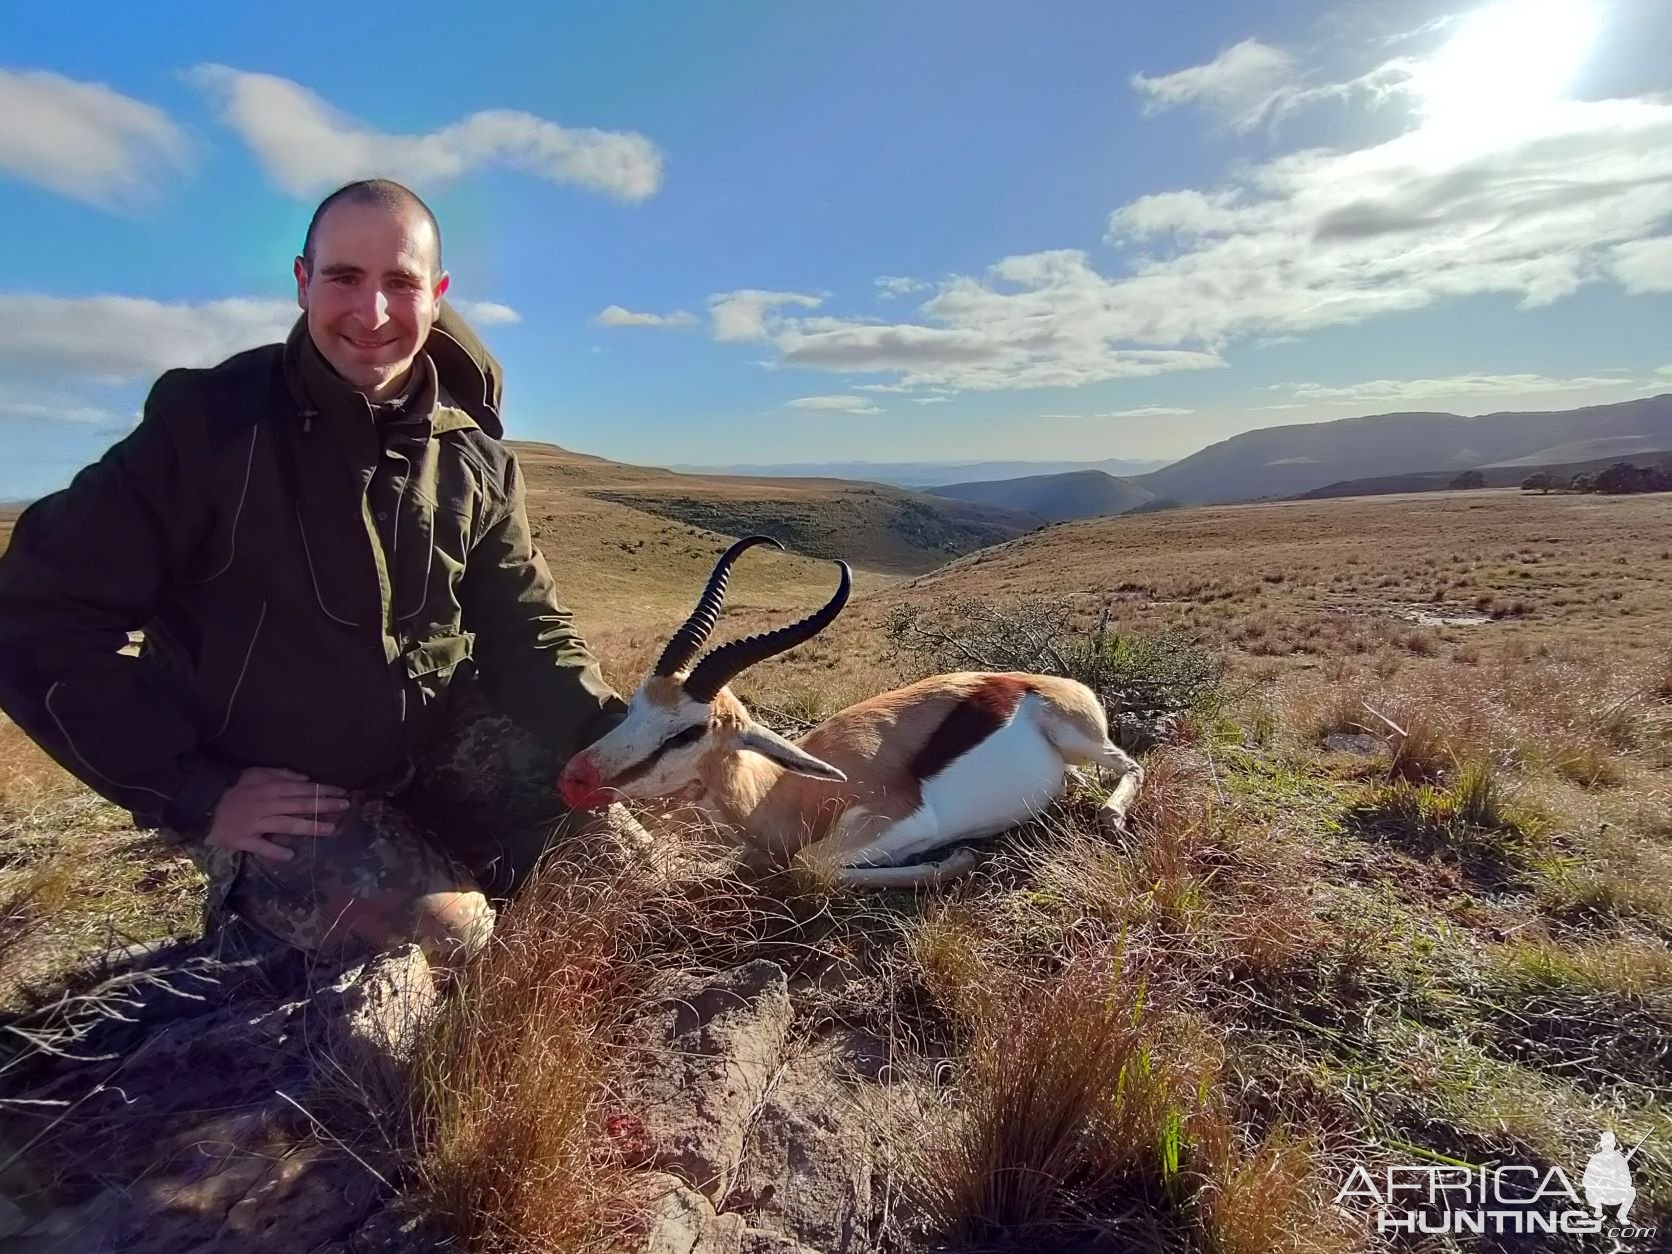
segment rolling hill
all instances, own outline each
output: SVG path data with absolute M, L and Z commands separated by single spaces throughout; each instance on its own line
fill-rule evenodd
M 1338 482 L 1423 472 L 1457 471 L 1509 463 L 1524 466 L 1573 461 L 1573 445 L 1608 445 L 1589 456 L 1611 456 L 1628 441 L 1643 441 L 1634 447 L 1672 447 L 1672 394 L 1563 411 L 1495 413 L 1469 417 L 1446 413 L 1395 413 L 1255 430 L 1235 436 L 1134 481 L 1151 493 L 1195 504 L 1289 496 Z
M 1119 515 L 1154 499 L 1154 494 L 1132 480 L 1119 478 L 1098 470 L 1081 470 L 1066 473 L 947 485 L 926 489 L 932 495 L 1027 512 L 1051 522 Z

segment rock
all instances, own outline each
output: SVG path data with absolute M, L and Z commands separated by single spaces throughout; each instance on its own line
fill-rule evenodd
M 872 1139 L 878 1123 L 863 1092 L 839 1080 L 837 1051 L 821 1050 L 800 1056 L 788 1064 L 766 1098 L 748 1136 L 741 1168 L 722 1209 L 746 1213 L 751 1227 L 806 1245 L 834 1254 L 873 1250 Z
M 748 1228 L 743 1231 L 739 1254 L 820 1254 L 791 1239 L 770 1231 L 762 1229 Z
M 663 1002 L 638 1025 L 647 1046 L 639 1083 L 638 1112 L 652 1140 L 655 1166 L 676 1172 L 713 1202 L 730 1192 L 752 1119 L 776 1073 L 792 1012 L 785 974 L 775 963 L 758 961 L 722 974 L 719 978 Z
M 1325 738 L 1324 747 L 1327 751 L 1349 753 L 1357 756 L 1372 757 L 1381 753 L 1385 747 L 1384 743 L 1376 736 L 1365 733 L 1354 734 L 1344 733 L 1332 733 Z
M 347 971 L 338 980 L 315 996 L 315 1005 L 331 1028 L 326 1046 L 342 1067 L 345 1076 L 363 1087 L 369 1100 L 381 1107 L 399 1101 L 405 1082 L 405 1072 L 421 1035 L 440 1009 L 440 995 L 422 949 L 414 945 L 376 957 L 362 967 Z
M 421 961 L 398 953 L 349 971 L 263 957 L 227 962 L 207 940 L 110 958 L 89 974 L 77 997 L 3 1021 L 52 1036 L 59 1049 L 21 1059 L 12 1071 L 17 1095 L 33 1102 L 57 1102 L 74 1115 L 32 1146 L 28 1164 L 34 1177 L 54 1182 L 6 1248 L 56 1254 L 98 1249 L 133 1254 L 202 1254 L 225 1249 L 259 1251 L 388 1250 L 409 1254 L 422 1244 L 355 1243 L 359 1230 L 390 1204 L 390 1191 L 367 1165 L 329 1146 L 337 1135 L 356 1140 L 360 1116 L 343 1096 L 344 1072 L 361 1081 L 362 1097 L 372 1092 L 366 1077 L 410 1054 L 413 1031 L 433 999 Z
M 645 1190 L 647 1231 L 642 1245 L 638 1247 L 642 1254 L 739 1254 L 744 1225 L 743 1218 L 735 1215 L 717 1215 L 707 1199 L 674 1177 L 662 1173 L 645 1176 L 641 1187 Z
M 351 1161 L 316 1148 L 295 1153 L 277 1162 L 260 1182 L 231 1207 L 215 1238 L 216 1248 L 269 1252 L 273 1254 L 308 1254 L 333 1240 L 347 1237 L 377 1202 L 380 1181 Z

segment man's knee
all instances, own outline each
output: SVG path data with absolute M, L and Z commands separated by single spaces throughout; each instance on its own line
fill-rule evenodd
M 223 894 L 225 907 L 278 938 L 301 949 L 335 957 L 369 954 L 416 941 L 432 961 L 457 962 L 480 950 L 493 931 L 494 910 L 472 876 L 437 849 L 408 816 L 382 799 L 359 799 L 329 837 L 279 839 L 294 855 L 282 863 L 243 854 Z

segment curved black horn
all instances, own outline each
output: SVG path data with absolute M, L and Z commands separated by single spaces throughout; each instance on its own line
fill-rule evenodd
M 671 676 L 693 657 L 706 641 L 717 621 L 724 599 L 731 566 L 744 551 L 765 543 L 782 550 L 782 544 L 770 536 L 755 535 L 736 540 L 717 561 L 696 606 L 685 622 L 671 638 L 655 667 L 654 674 L 658 676 Z
M 745 669 L 769 658 L 786 652 L 811 638 L 830 625 L 844 608 L 851 591 L 851 571 L 846 561 L 838 561 L 841 573 L 840 584 L 832 598 L 820 609 L 798 621 L 771 631 L 750 636 L 719 646 L 701 659 L 684 683 L 685 690 L 694 700 L 710 702 L 720 689 Z

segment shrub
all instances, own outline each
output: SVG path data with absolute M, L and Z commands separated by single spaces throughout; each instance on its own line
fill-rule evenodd
M 977 598 L 955 596 L 925 607 L 901 605 L 894 608 L 885 627 L 889 640 L 924 667 L 935 671 L 968 669 L 1030 671 L 1073 678 L 1093 689 L 1110 712 L 1137 713 L 1154 722 L 1207 708 L 1221 690 L 1225 661 L 1177 629 L 1146 635 L 1110 632 L 1106 617 L 1093 632 L 1075 631 L 1071 609 L 1059 601 L 1034 598 L 1003 606 Z

